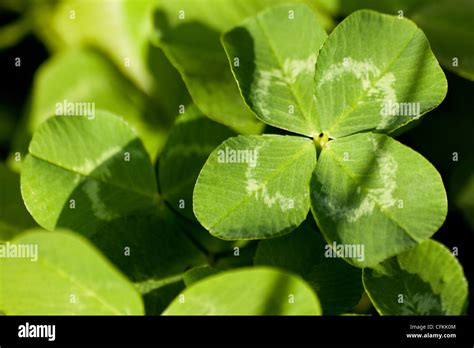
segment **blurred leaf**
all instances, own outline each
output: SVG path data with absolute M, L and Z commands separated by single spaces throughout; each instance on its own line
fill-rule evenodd
M 219 273 L 219 270 L 215 268 L 207 266 L 200 266 L 191 269 L 186 272 L 183 277 L 186 287 L 188 287 L 193 284 L 209 276 Z
M 318 115 L 322 130 L 331 137 L 336 138 L 367 130 L 390 132 L 420 116 L 439 105 L 446 95 L 447 83 L 443 72 L 431 51 L 427 40 L 422 31 L 408 20 L 380 14 L 372 11 L 358 11 L 348 17 L 333 31 L 324 44 L 318 57 L 315 80 L 316 84 L 315 95 Z
M 421 27 L 428 37 L 433 50 L 444 67 L 457 74 L 467 79 L 474 80 L 474 37 L 474 32 L 472 22 L 474 15 L 474 2 L 470 0 L 441 0 L 434 3 L 425 0 L 424 5 L 414 9 L 414 13 L 409 17 Z M 458 59 L 457 66 L 453 63 L 454 57 Z
M 364 9 L 366 8 L 375 10 L 381 12 L 388 13 L 396 16 L 401 9 L 405 13 L 413 7 L 420 3 L 420 0 L 386 0 L 382 1 L 374 0 L 343 0 L 340 4 L 340 10 L 343 15 L 348 15 L 351 13 L 360 9 Z
M 309 209 L 309 184 L 312 172 L 316 164 L 316 154 L 313 142 L 306 138 L 290 136 L 264 135 L 262 136 L 239 136 L 226 140 L 210 155 L 199 176 L 194 190 L 193 201 L 194 212 L 199 222 L 213 235 L 225 240 L 266 239 L 292 232 L 306 217 Z
M 28 17 L 22 17 L 13 22 L 6 25 L 0 27 L 0 50 L 13 46 L 17 44 L 30 32 L 31 28 L 30 22 Z
M 40 32 L 45 27 L 49 27 L 48 31 L 41 35 L 45 40 L 55 51 L 74 48 L 87 47 L 93 47 L 104 53 L 124 75 L 128 78 L 140 89 L 153 99 L 154 103 L 159 106 L 159 111 L 153 115 L 158 121 L 170 127 L 172 118 L 177 114 L 179 105 L 185 105 L 189 103 L 189 96 L 179 74 L 166 57 L 161 49 L 152 44 L 150 40 L 153 29 L 153 13 L 158 0 L 146 1 L 127 0 L 98 2 L 78 0 L 66 0 L 60 2 L 54 10 L 50 10 L 41 23 Z
M 25 11 L 35 3 L 30 0 L 3 0 L 0 4 L 0 10 L 2 10 L 8 12 L 14 12 L 21 13 Z M 42 0 L 45 1 L 53 1 L 51 0 Z
M 55 10 L 52 20 L 51 25 L 61 40 L 61 46 L 55 48 L 90 46 L 96 47 L 105 52 L 108 56 L 122 72 L 145 91 L 149 93 L 152 89 L 154 81 L 147 67 L 147 57 L 149 46 L 149 37 L 152 31 L 152 14 L 157 1 L 140 1 L 128 0 L 99 2 L 79 0 L 67 0 L 60 2 Z M 124 60 L 128 58 L 129 65 Z
M 427 240 L 416 247 L 376 266 L 372 269 L 364 269 L 364 285 L 378 312 L 383 315 L 460 315 L 464 313 L 467 305 L 468 285 L 461 266 L 457 260 L 445 246 L 433 240 Z
M 470 179 L 474 174 L 474 150 L 472 134 L 474 127 L 474 119 L 472 115 L 472 105 L 468 102 L 474 93 L 474 83 L 453 74 L 448 74 L 449 90 L 447 97 L 440 108 L 432 111 L 429 117 L 421 120 L 421 125 L 403 135 L 403 142 L 410 143 L 412 147 L 422 154 L 440 171 L 447 190 L 450 211 L 460 209 L 474 231 L 474 212 L 471 208 L 474 204 L 474 196 L 470 192 Z M 433 134 L 442 134 L 442 141 L 434 141 Z
M 220 270 L 226 270 L 234 268 L 245 267 L 254 265 L 254 260 L 256 251 L 258 246 L 256 241 L 238 241 L 241 242 L 247 242 L 247 244 L 234 246 L 231 252 L 221 253 L 223 254 L 219 255 L 213 264 L 213 266 Z
M 224 272 L 214 275 L 194 284 L 183 292 L 184 302 L 177 297 L 165 311 L 163 315 L 321 315 L 321 310 L 317 296 L 312 290 L 301 278 L 266 267 L 257 267 Z
M 0 146 L 8 146 L 14 133 L 15 128 L 17 121 L 16 117 L 17 117 L 15 108 L 11 105 L 7 104 L 8 103 L 6 99 L 2 98 L 0 101 Z
M 172 213 L 167 208 L 162 207 L 152 214 L 136 214 L 116 219 L 101 226 L 100 230 L 90 237 L 100 250 L 127 276 L 136 283 L 142 283 L 141 287 L 145 289 L 164 281 L 168 278 L 180 277 L 189 268 L 206 264 L 207 260 L 205 255 L 197 248 L 187 236 L 186 232 L 181 228 Z
M 137 89 L 131 82 L 124 78 L 118 70 L 100 53 L 90 50 L 72 50 L 55 56 L 41 66 L 35 77 L 31 111 L 28 128 L 31 133 L 45 120 L 55 115 L 58 104 L 69 103 L 94 103 L 94 108 L 107 110 L 121 116 L 135 128 L 152 158 L 156 157 L 158 149 L 162 146 L 169 123 L 160 112 L 159 108 L 142 92 Z
M 160 206 L 151 214 L 136 214 L 120 218 L 101 225 L 99 231 L 90 237 L 93 243 L 133 282 L 144 298 L 146 315 L 160 315 L 166 307 L 179 293 L 184 287 L 183 279 L 184 272 L 190 268 L 207 264 L 207 257 L 193 242 L 188 236 L 187 231 L 182 228 L 172 212 L 164 206 Z
M 61 116 L 52 118 L 41 125 L 35 133 L 29 147 L 29 153 L 23 165 L 21 176 L 22 195 L 28 210 L 40 225 L 50 231 L 58 227 L 66 227 L 87 235 L 94 233 L 101 223 L 129 214 L 135 211 L 146 210 L 155 204 L 158 198 L 153 170 L 148 156 L 141 142 L 129 126 L 119 118 L 109 113 L 98 111 L 93 119 L 77 116 Z
M 212 255 L 227 252 L 235 246 L 243 241 L 229 241 L 223 240 L 212 235 L 204 228 L 197 222 L 193 222 L 189 220 L 185 219 L 178 219 L 178 222 L 182 229 L 186 231 L 189 238 L 195 241 L 195 243 L 201 246 L 204 251 L 210 255 Z
M 159 168 L 158 173 L 160 192 L 162 196 L 171 206 L 175 210 L 180 214 L 191 220 L 195 220 L 192 205 L 192 193 L 198 176 L 206 160 L 212 151 L 226 139 L 236 134 L 229 129 L 208 119 L 195 107 L 189 107 L 184 114 L 179 116 L 175 125 L 171 131 L 159 159 Z
M 450 185 L 452 189 L 450 193 L 453 198 L 453 202 L 457 208 L 461 210 L 472 231 L 474 231 L 474 161 L 468 161 L 462 165 L 461 165 L 453 170 L 452 178 L 450 181 Z
M 161 315 L 164 310 L 166 309 L 169 304 L 185 287 L 184 283 L 181 279 L 174 281 L 168 282 L 164 282 L 158 286 L 158 284 L 154 284 L 152 288 L 147 292 L 142 292 L 143 299 L 145 304 L 146 311 L 146 315 Z
M 327 36 L 310 8 L 303 4 L 272 8 L 246 20 L 241 24 L 225 34 L 222 38 L 233 72 L 238 82 L 242 94 L 246 102 L 260 120 L 273 126 L 301 134 L 312 136 L 320 133 L 319 123 L 315 116 L 313 91 L 315 67 L 318 52 Z
M 27 258 L 0 258 L 0 274 L 2 274 L 2 290 L 0 294 L 0 306 L 7 315 L 136 315 L 143 314 L 143 304 L 139 294 L 122 274 L 117 271 L 109 262 L 84 239 L 66 231 L 54 232 L 35 231 L 23 234 L 17 237 L 4 247 L 10 250 L 28 247 L 33 257 Z M 36 248 L 36 262 L 34 256 Z
M 231 127 L 242 133 L 258 133 L 262 126 L 244 103 L 240 95 L 235 81 L 230 71 L 230 67 L 223 48 L 220 42 L 220 35 L 239 23 L 247 17 L 255 14 L 268 7 L 287 2 L 283 0 L 252 0 L 243 2 L 239 0 L 162 0 L 155 14 L 155 24 L 159 39 L 159 44 L 175 67 L 179 70 L 195 103 L 205 115 L 218 122 Z M 330 28 L 332 21 L 327 13 L 321 9 L 331 7 L 330 1 L 304 1 L 313 6 L 320 21 Z
M 428 161 L 416 152 L 385 135 L 369 133 L 362 133 L 330 141 L 320 154 L 312 182 L 312 207 L 313 215 L 325 238 L 330 244 L 334 242 L 341 245 L 351 245 L 364 247 L 363 259 L 353 255 L 346 255 L 346 260 L 355 266 L 362 267 L 372 266 L 409 248 L 432 236 L 444 222 L 447 211 L 446 193 L 440 175 Z
M 184 21 L 172 29 L 168 25 L 168 20 L 164 12 L 159 11 L 155 16 L 161 35 L 159 44 L 176 69 L 180 72 L 183 79 L 194 102 L 205 115 L 216 121 L 244 132 L 257 132 L 261 127 L 252 113 L 245 105 L 242 100 L 231 72 L 223 49 L 219 41 L 220 33 L 199 22 L 191 21 Z M 167 16 L 171 16 L 172 10 Z
M 279 238 L 260 241 L 255 258 L 255 264 L 270 266 L 287 270 L 297 274 L 307 281 L 318 295 L 325 315 L 334 315 L 343 313 L 356 305 L 361 297 L 363 290 L 361 278 L 362 273 L 360 269 L 351 266 L 339 258 L 333 258 L 326 256 L 329 246 L 324 240 L 318 231 L 307 223 L 303 223 L 297 230 L 290 234 Z
M 36 226 L 35 222 L 31 217 L 26 209 L 22 200 L 20 189 L 20 178 L 18 174 L 11 171 L 2 163 L 0 163 L 0 208 L 0 241 L 8 240 L 17 234 L 29 228 Z

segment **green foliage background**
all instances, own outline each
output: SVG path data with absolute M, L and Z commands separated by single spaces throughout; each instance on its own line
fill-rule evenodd
M 0 259 L 0 314 L 84 314 L 155 315 L 198 314 L 337 315 L 346 313 L 391 315 L 472 314 L 467 296 L 472 296 L 474 211 L 474 172 L 472 98 L 474 91 L 474 4 L 468 0 L 411 1 L 309 0 L 290 1 L 254 0 L 125 0 L 103 1 L 75 0 L 5 0 L 0 4 L 0 243 L 37 243 L 41 262 L 17 259 Z M 272 143 L 264 153 L 269 159 L 261 175 L 270 176 L 281 153 L 298 153 L 295 173 L 282 162 L 281 178 L 298 175 L 298 186 L 286 186 L 288 196 L 315 187 L 311 173 L 314 159 L 311 141 L 281 129 L 312 136 L 319 126 L 315 120 L 289 127 L 282 111 L 287 101 L 298 96 L 312 77 L 294 83 L 293 91 L 273 90 L 289 99 L 272 104 L 279 116 L 264 125 L 265 118 L 255 106 L 260 96 L 246 81 L 246 76 L 231 68 L 228 60 L 246 44 L 241 32 L 232 30 L 249 18 L 266 9 L 287 4 L 312 10 L 304 24 L 317 29 L 310 38 L 313 45 L 303 45 L 308 54 L 317 50 L 339 22 L 358 9 L 367 8 L 412 19 L 423 31 L 448 80 L 448 93 L 441 105 L 420 119 L 395 130 L 390 135 L 424 156 L 440 172 L 449 203 L 446 220 L 430 241 L 401 243 L 397 234 L 386 233 L 386 245 L 377 246 L 377 264 L 363 269 L 353 266 L 354 261 L 322 257 L 326 239 L 336 235 L 328 221 L 318 221 L 322 235 L 309 211 L 309 195 L 293 215 L 283 216 L 248 205 L 248 219 L 218 219 L 218 208 L 224 211 L 233 194 L 228 180 L 239 182 L 238 172 L 203 171 L 194 195 L 200 195 L 193 210 L 193 188 L 204 165 L 212 169 L 213 150 L 227 144 Z M 97 112 L 94 121 L 74 118 L 53 118 L 57 101 L 94 101 Z M 412 176 L 406 183 L 428 180 L 433 192 L 439 189 L 435 171 L 421 170 L 416 156 L 390 138 L 389 145 L 406 154 L 404 166 Z M 444 90 L 434 74 L 427 74 L 433 101 L 424 106 L 424 112 L 435 107 Z M 436 206 L 437 212 L 443 211 L 443 199 L 433 194 L 417 205 Z M 398 293 L 426 294 L 425 298 L 412 297 L 401 307 L 396 302 Z M 317 159 L 324 171 L 317 178 L 332 170 L 328 152 Z M 302 117 L 313 116 L 312 95 L 307 93 Z M 343 235 L 346 241 L 367 227 L 348 226 Z M 438 224 L 434 222 L 415 233 L 422 241 Z M 340 132 L 344 135 L 365 131 L 363 125 L 353 124 Z M 285 45 L 285 35 L 300 35 L 296 27 L 293 32 L 272 33 Z M 391 243 L 400 243 L 404 252 L 383 251 Z M 335 92 L 322 89 L 316 93 L 330 101 Z M 343 151 L 344 138 L 333 144 L 332 152 Z M 267 64 L 265 53 L 255 59 L 257 67 Z M 328 103 L 323 109 L 336 114 L 335 103 Z M 253 225 L 251 239 L 240 231 Z M 379 45 L 391 45 L 380 31 Z M 349 142 L 351 147 L 364 136 L 353 135 Z M 320 67 L 332 62 L 324 54 Z M 122 159 L 129 154 L 132 166 Z M 244 22 L 253 34 L 252 22 Z M 93 199 L 100 191 L 102 202 Z M 410 289 L 397 288 L 406 283 Z M 77 207 L 71 209 L 71 197 Z M 48 287 L 36 286 L 48 281 Z

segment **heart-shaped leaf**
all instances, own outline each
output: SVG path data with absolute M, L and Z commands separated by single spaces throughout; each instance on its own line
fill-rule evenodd
M 66 231 L 56 232 L 35 231 L 19 235 L 8 244 L 0 245 L 7 253 L 17 252 L 15 257 L 0 258 L 0 270 L 2 285 L 0 293 L 0 307 L 8 315 L 127 315 L 138 315 L 143 314 L 143 305 L 141 297 L 131 283 L 120 273 L 97 251 L 83 238 Z
M 36 221 L 43 227 L 50 230 L 60 227 L 67 227 L 88 235 L 93 234 L 101 223 L 109 221 L 136 211 L 149 209 L 157 201 L 156 184 L 153 169 L 143 145 L 129 126 L 119 118 L 109 113 L 98 111 L 94 119 L 77 116 L 54 117 L 42 124 L 35 133 L 29 147 L 29 153 L 24 162 L 21 175 L 21 190 L 25 205 Z
M 359 267 L 372 266 L 407 249 L 432 236 L 443 223 L 447 210 L 446 194 L 441 177 L 434 167 L 419 154 L 389 137 L 381 134 L 363 133 L 330 141 L 320 155 L 312 182 L 312 208 L 313 214 L 322 232 L 329 244 L 336 243 L 342 245 L 347 261 Z M 358 257 L 350 253 L 355 247 L 364 248 L 364 257 Z
M 370 269 L 364 269 L 363 279 L 365 288 L 372 302 L 379 313 L 383 315 L 459 315 L 463 314 L 467 306 L 468 285 L 461 266 L 458 261 L 446 247 L 433 240 L 428 240 L 415 247 Z
M 316 164 L 316 154 L 313 142 L 309 139 L 291 136 L 265 135 L 261 136 L 242 136 L 231 138 L 224 142 L 210 155 L 199 176 L 194 191 L 193 202 L 195 215 L 201 224 L 215 236 L 227 240 L 271 238 L 288 233 L 299 225 L 306 218 L 309 207 L 309 185 L 312 172 Z
M 247 20 L 224 35 L 222 40 L 228 56 L 232 70 L 238 82 L 242 95 L 249 106 L 262 121 L 273 126 L 309 136 L 313 136 L 320 133 L 319 123 L 315 116 L 313 90 L 314 84 L 315 64 L 319 50 L 327 36 L 312 10 L 304 4 L 293 4 L 269 9 Z
M 221 34 L 237 25 L 244 19 L 272 6 L 284 4 L 288 0 L 248 0 L 244 3 L 240 0 L 213 0 L 211 4 L 205 0 L 161 0 L 155 14 L 155 24 L 159 37 L 159 45 L 181 75 L 191 95 L 194 102 L 205 115 L 218 122 L 231 127 L 242 133 L 248 134 L 261 131 L 262 125 L 244 103 L 240 94 L 235 80 L 229 68 L 229 63 L 220 41 Z M 323 0 L 293 0 L 297 3 L 304 2 L 311 6 L 317 16 L 319 21 L 327 27 L 333 27 L 333 22 L 328 13 L 333 12 L 336 5 L 333 1 Z
M 334 138 L 369 130 L 376 130 L 382 132 L 390 132 L 411 121 L 418 118 L 441 103 L 447 93 L 447 84 L 444 74 L 430 48 L 429 43 L 422 31 L 412 22 L 406 19 L 380 14 L 372 11 L 362 10 L 350 15 L 333 31 L 324 44 L 319 54 L 316 67 L 315 84 L 316 109 L 323 132 Z
M 424 31 L 428 38 L 433 51 L 443 67 L 457 74 L 470 80 L 474 80 L 474 46 L 470 43 L 474 41 L 474 32 L 472 28 L 472 19 L 474 15 L 474 3 L 470 0 L 439 0 L 435 2 L 428 0 L 346 0 L 341 2 L 343 14 L 348 14 L 356 9 L 368 8 L 391 14 L 402 15 L 414 21 Z
M 252 0 L 249 6 L 239 6 L 236 1 L 218 1 L 209 6 L 205 2 L 191 0 L 177 1 L 162 1 L 155 15 L 155 22 L 159 35 L 159 45 L 163 50 L 168 58 L 180 73 L 194 102 L 205 115 L 214 120 L 243 132 L 252 133 L 257 132 L 262 128 L 255 116 L 246 106 L 239 93 L 237 85 L 231 73 L 225 52 L 220 42 L 220 35 L 223 29 L 238 23 L 243 18 L 260 10 L 263 5 Z
M 340 258 L 334 258 L 330 248 L 318 231 L 308 223 L 303 223 L 297 230 L 283 237 L 260 241 L 255 258 L 255 265 L 265 265 L 280 268 L 296 273 L 308 282 L 318 295 L 325 315 L 332 315 L 344 313 L 354 307 L 361 298 L 363 290 L 361 278 L 361 270 L 348 264 Z
M 307 284 L 299 277 L 270 268 L 264 267 L 257 267 L 250 269 L 241 269 L 223 272 L 206 278 L 192 285 L 173 301 L 163 314 L 168 315 L 321 315 L 321 309 L 317 296 Z

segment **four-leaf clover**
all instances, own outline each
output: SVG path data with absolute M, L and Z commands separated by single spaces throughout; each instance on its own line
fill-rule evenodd
M 259 119 L 268 124 L 300 135 L 239 136 L 223 142 L 210 156 L 200 174 L 194 190 L 194 212 L 201 224 L 217 237 L 228 240 L 273 238 L 291 232 L 304 221 L 311 205 L 314 218 L 328 243 L 364 245 L 365 259 L 348 256 L 347 261 L 360 267 L 371 266 L 408 249 L 429 238 L 443 223 L 447 208 L 446 193 L 440 176 L 434 167 L 419 154 L 386 135 L 421 116 L 441 103 L 447 90 L 445 77 L 422 31 L 411 21 L 370 11 L 358 11 L 346 18 L 328 37 L 309 8 L 303 4 L 273 8 L 248 19 L 221 37 L 243 98 Z

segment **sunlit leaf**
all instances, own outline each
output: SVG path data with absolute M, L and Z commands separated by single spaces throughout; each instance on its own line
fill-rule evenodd
M 54 117 L 41 125 L 34 135 L 29 147 L 29 153 L 23 165 L 21 176 L 21 192 L 27 208 L 35 220 L 43 227 L 50 230 L 60 227 L 67 227 L 88 235 L 93 234 L 100 224 L 137 211 L 148 209 L 156 203 L 157 198 L 155 178 L 149 157 L 137 136 L 123 120 L 111 114 L 98 111 L 94 119 L 77 116 Z
M 467 303 L 468 285 L 461 266 L 457 260 L 447 248 L 434 240 L 428 240 L 414 248 L 382 263 L 370 269 L 364 269 L 364 285 L 378 312 L 383 315 L 460 315 L 464 313 Z
M 305 219 L 309 209 L 309 184 L 312 172 L 316 164 L 316 153 L 313 141 L 301 137 L 268 135 L 262 136 L 242 136 L 231 138 L 220 145 L 209 157 L 200 174 L 194 190 L 193 202 L 195 215 L 201 224 L 213 235 L 227 240 L 271 238 L 288 233 L 295 228 Z
M 250 269 L 242 269 L 218 273 L 194 284 L 183 292 L 180 297 L 176 298 L 165 311 L 163 315 L 321 315 L 321 310 L 317 296 L 312 290 L 301 278 L 271 268 L 257 267 Z
M 247 20 L 224 35 L 222 39 L 234 74 L 238 82 L 242 95 L 250 107 L 262 121 L 276 127 L 302 134 L 313 136 L 320 133 L 320 126 L 315 114 L 314 98 L 313 93 L 315 68 L 318 52 L 327 36 L 317 19 L 314 13 L 307 5 L 288 5 L 267 10 Z
M 7 315 L 125 315 L 138 315 L 143 314 L 143 304 L 139 294 L 128 280 L 120 273 L 96 250 L 83 238 L 66 231 L 56 232 L 35 231 L 22 234 L 12 240 L 10 244 L 0 246 L 8 250 L 23 250 L 22 257 L 14 257 L 0 258 L 1 289 L 0 294 L 0 306 Z
M 430 48 L 429 43 L 422 31 L 411 21 L 366 10 L 361 10 L 351 15 L 338 25 L 325 42 L 318 56 L 315 79 L 315 96 L 316 110 L 322 130 L 330 136 L 336 138 L 363 131 L 372 130 L 383 132 L 389 132 L 421 116 L 441 103 L 447 93 L 447 84 L 444 74 Z
M 312 208 L 313 214 L 326 240 L 331 244 L 335 242 L 351 249 L 363 247 L 363 258 L 356 255 L 345 255 L 346 259 L 353 264 L 362 267 L 374 265 L 407 249 L 432 236 L 442 224 L 446 216 L 447 208 L 446 193 L 440 175 L 430 163 L 416 152 L 387 136 L 368 133 L 364 133 L 330 141 L 320 155 L 312 182 Z

